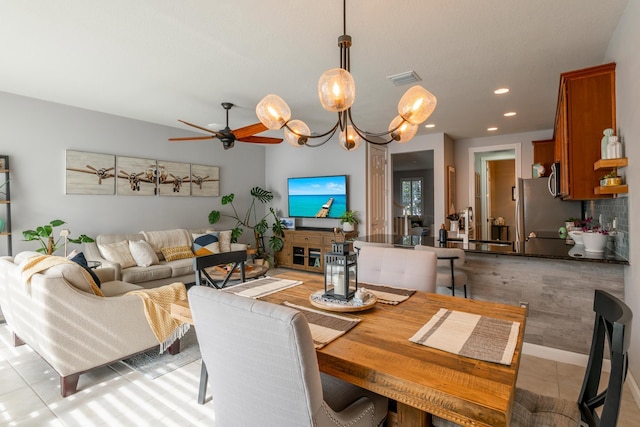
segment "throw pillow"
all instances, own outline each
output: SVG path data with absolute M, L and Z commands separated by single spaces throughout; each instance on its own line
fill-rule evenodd
M 232 232 L 231 230 L 227 230 L 225 231 L 220 231 L 219 234 L 220 252 L 230 252 L 231 250 L 231 238 Z
M 195 256 L 189 246 L 176 246 L 178 247 L 161 248 L 161 251 L 164 256 L 165 260 L 169 262 L 170 261 L 177 260 L 181 259 L 194 258 Z
M 101 282 L 99 278 L 91 268 L 89 268 L 86 258 L 82 252 L 77 252 L 77 254 L 69 259 L 78 264 L 84 268 L 91 276 L 99 289 L 101 286 Z
M 103 257 L 109 261 L 120 264 L 121 268 L 126 268 L 136 266 L 136 263 L 130 252 L 129 247 L 128 240 L 118 242 L 109 244 L 98 244 L 98 247 Z
M 219 235 L 218 231 L 206 234 L 193 234 L 193 250 L 196 256 L 200 256 L 214 254 L 220 252 Z
M 133 258 L 138 266 L 143 267 L 148 267 L 154 264 L 159 264 L 159 259 L 155 252 L 149 243 L 143 240 L 138 241 L 129 241 L 129 249 Z

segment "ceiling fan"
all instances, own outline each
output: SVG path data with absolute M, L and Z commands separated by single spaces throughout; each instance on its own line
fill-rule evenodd
M 229 129 L 229 110 L 235 105 L 228 102 L 224 102 L 220 105 L 226 110 L 226 128 L 216 131 L 187 122 L 183 120 L 178 120 L 183 123 L 214 135 L 209 136 L 169 138 L 170 142 L 179 142 L 195 140 L 204 140 L 217 138 L 221 140 L 225 150 L 233 147 L 236 140 L 242 142 L 268 144 L 278 144 L 284 140 L 280 138 L 276 138 L 255 136 L 255 134 L 266 131 L 268 128 L 261 123 L 254 124 L 233 130 Z

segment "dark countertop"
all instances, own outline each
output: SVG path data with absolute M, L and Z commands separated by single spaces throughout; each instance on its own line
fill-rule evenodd
M 514 256 L 520 256 L 561 260 L 582 261 L 614 264 L 629 265 L 629 261 L 621 257 L 608 247 L 603 253 L 586 252 L 583 245 L 568 244 L 564 239 L 531 238 L 527 241 L 517 244 L 513 242 L 491 241 L 470 241 L 467 247 L 463 247 L 462 240 L 448 240 L 445 247 L 461 248 L 470 253 L 488 254 Z M 413 235 L 372 235 L 355 238 L 359 240 L 375 243 L 385 243 L 400 247 L 412 248 L 418 244 L 429 246 L 441 246 L 433 237 Z

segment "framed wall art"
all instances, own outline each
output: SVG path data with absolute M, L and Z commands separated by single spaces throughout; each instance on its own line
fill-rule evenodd
M 117 156 L 117 195 L 139 195 L 152 196 L 156 194 L 157 190 L 157 164 L 156 160 L 149 159 Z
M 191 168 L 191 196 L 199 196 L 214 197 L 219 196 L 219 167 L 215 166 L 197 165 L 192 163 Z
M 66 150 L 66 165 L 65 194 L 98 195 L 115 195 L 116 170 L 115 155 L 93 153 L 70 150 Z
M 165 161 L 157 161 L 157 181 L 158 195 L 167 196 L 191 196 L 191 188 L 190 184 L 191 180 L 191 165 L 188 163 L 184 163 Z

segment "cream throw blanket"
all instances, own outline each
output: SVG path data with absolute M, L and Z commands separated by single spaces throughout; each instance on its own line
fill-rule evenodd
M 103 297 L 104 295 L 91 276 L 87 271 L 78 264 L 64 257 L 47 255 L 39 255 L 28 259 L 22 267 L 22 281 L 29 284 L 31 279 L 34 274 L 38 273 L 60 264 L 72 264 L 77 266 L 89 283 L 95 295 Z
M 190 328 L 189 323 L 183 323 L 171 316 L 171 303 L 188 298 L 185 285 L 179 281 L 171 284 L 156 288 L 148 289 L 142 289 L 129 292 L 124 295 L 137 295 L 142 299 L 145 309 L 145 315 L 150 326 L 160 345 L 160 353 L 164 352 L 176 339 L 180 339 Z

